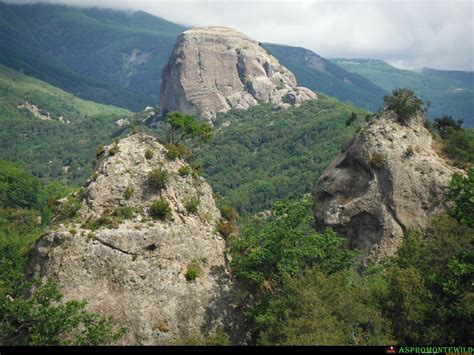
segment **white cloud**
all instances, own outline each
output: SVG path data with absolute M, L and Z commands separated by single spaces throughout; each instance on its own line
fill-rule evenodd
M 425 66 L 442 69 L 474 70 L 474 18 L 472 1 L 372 0 L 279 1 L 238 1 L 234 0 L 214 1 L 192 0 L 183 1 L 135 0 L 131 2 L 127 0 L 43 0 L 40 2 L 58 2 L 81 6 L 94 6 L 124 9 L 139 9 L 175 22 L 189 26 L 220 25 L 233 27 L 260 41 L 278 43 L 308 48 L 325 57 L 372 58 L 384 59 L 397 65 L 409 68 Z M 27 0 L 11 0 L 16 3 L 39 2 Z

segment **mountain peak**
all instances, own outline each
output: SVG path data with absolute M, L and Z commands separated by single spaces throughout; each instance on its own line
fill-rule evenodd
M 220 112 L 224 112 L 234 108 L 245 109 L 263 102 L 271 102 L 280 107 L 287 107 L 298 104 L 303 101 L 316 98 L 315 94 L 307 88 L 298 87 L 294 75 L 256 41 L 236 30 L 226 27 L 213 26 L 194 28 L 183 32 L 178 38 L 168 63 L 163 70 L 161 94 L 161 105 L 163 112 L 176 111 L 199 115 L 208 119 L 213 119 Z

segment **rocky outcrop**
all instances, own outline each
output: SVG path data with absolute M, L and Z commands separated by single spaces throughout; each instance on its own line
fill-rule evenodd
M 430 133 L 424 126 L 424 119 L 421 114 L 415 117 L 406 126 L 398 123 L 395 114 L 390 111 L 383 111 L 363 129 L 354 138 L 320 178 L 313 192 L 315 199 L 314 212 L 318 230 L 330 227 L 346 238 L 348 247 L 361 250 L 367 262 L 376 261 L 383 257 L 393 255 L 409 230 L 421 230 L 427 227 L 433 217 L 445 208 L 443 194 L 455 169 L 439 157 L 432 148 L 432 139 Z
M 31 273 L 57 280 L 66 299 L 86 299 L 91 310 L 114 316 L 117 323 L 129 328 L 123 343 L 130 344 L 165 344 L 180 338 L 209 335 L 222 330 L 228 333 L 234 342 L 239 341 L 239 321 L 233 310 L 233 284 L 229 274 L 225 254 L 225 241 L 216 231 L 216 223 L 221 215 L 215 204 L 210 186 L 200 177 L 190 173 L 188 166 L 178 159 L 170 160 L 166 158 L 166 149 L 153 137 L 136 133 L 105 148 L 101 154 L 97 171 L 82 191 L 64 203 L 63 210 L 79 209 L 74 218 L 57 222 L 56 228 L 38 241 L 28 265 Z M 151 204 L 162 197 L 170 206 L 169 215 L 164 220 L 152 217 Z M 153 185 L 149 175 L 153 170 L 161 172 Z
M 315 94 L 307 88 L 298 87 L 294 75 L 284 67 L 256 41 L 233 29 L 222 27 L 203 27 L 188 30 L 182 33 L 178 38 L 168 63 L 163 69 L 160 104 L 163 112 L 179 111 L 200 116 L 211 120 L 220 112 L 224 112 L 233 108 L 245 109 L 263 102 L 270 102 L 281 107 L 287 107 L 298 104 L 303 101 L 316 98 Z

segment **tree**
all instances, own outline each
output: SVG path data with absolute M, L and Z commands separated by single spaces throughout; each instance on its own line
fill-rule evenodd
M 207 123 L 201 123 L 190 115 L 186 115 L 180 112 L 171 112 L 167 114 L 167 121 L 169 128 L 168 134 L 169 136 L 169 144 L 173 144 L 177 145 L 186 143 L 195 146 L 201 143 L 209 142 L 212 138 L 212 127 Z
M 462 130 L 463 119 L 454 120 L 451 116 L 445 115 L 437 119 L 436 117 L 434 120 L 434 126 L 438 131 L 440 135 L 443 139 L 447 139 L 448 137 L 450 132 L 454 131 L 458 131 Z
M 388 110 L 394 111 L 397 115 L 397 119 L 399 123 L 405 124 L 409 122 L 411 118 L 419 112 L 423 110 L 423 101 L 417 97 L 413 90 L 407 89 L 394 89 L 391 95 L 384 96 L 384 101 L 386 106 Z
M 474 168 L 470 168 L 466 177 L 459 174 L 454 174 L 449 186 L 447 193 L 447 197 L 454 202 L 454 206 L 451 210 L 451 215 L 460 223 L 474 228 Z
M 9 260 L 4 259 L 0 262 L 2 279 L 0 286 L 0 345 L 91 345 L 112 344 L 121 338 L 127 329 L 123 328 L 117 329 L 111 317 L 104 317 L 98 314 L 85 311 L 86 301 L 70 301 L 61 304 L 62 296 L 56 284 L 50 280 L 43 284 L 37 278 L 30 282 L 24 280 L 24 275 L 18 270 L 17 266 Z

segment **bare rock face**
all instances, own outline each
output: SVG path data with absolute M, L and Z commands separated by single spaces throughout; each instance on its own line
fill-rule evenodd
M 63 222 L 37 243 L 29 265 L 32 273 L 58 280 L 65 299 L 86 299 L 90 310 L 113 316 L 117 323 L 128 328 L 124 344 L 165 344 L 180 338 L 209 335 L 222 330 L 229 333 L 231 340 L 238 341 L 240 324 L 233 310 L 233 284 L 229 274 L 225 254 L 225 241 L 216 231 L 215 225 L 221 215 L 213 200 L 211 187 L 200 177 L 183 173 L 184 163 L 178 159 L 170 162 L 165 156 L 166 150 L 154 137 L 136 134 L 107 147 L 101 155 L 96 175 L 75 198 L 80 204 L 80 209 L 74 218 Z M 151 202 L 162 197 L 169 203 L 171 214 L 166 220 L 151 218 L 150 211 Z M 150 185 L 149 172 L 158 168 L 168 173 L 168 180 L 161 192 Z M 188 211 L 191 197 L 200 200 L 197 211 L 192 213 Z M 198 275 L 193 281 L 189 269 L 197 271 Z
M 377 261 L 386 256 L 390 256 L 394 254 L 408 230 L 422 230 L 427 227 L 433 217 L 444 209 L 443 193 L 456 169 L 448 165 L 432 149 L 432 139 L 428 130 L 424 127 L 422 115 L 415 116 L 407 126 L 398 123 L 395 114 L 390 111 L 383 111 L 357 134 L 355 138 L 322 175 L 313 192 L 315 199 L 314 212 L 318 229 L 323 230 L 329 226 L 346 238 L 348 247 L 361 250 L 367 262 Z
M 285 107 L 298 104 L 303 101 L 316 98 L 316 94 L 304 87 L 297 87 L 295 76 L 254 40 L 235 30 L 223 27 L 203 27 L 188 30 L 182 33 L 178 38 L 168 63 L 163 70 L 160 105 L 163 112 L 178 111 L 198 115 L 204 118 L 213 119 L 220 112 L 224 112 L 234 108 L 245 109 L 263 102 L 271 102 L 278 106 Z

